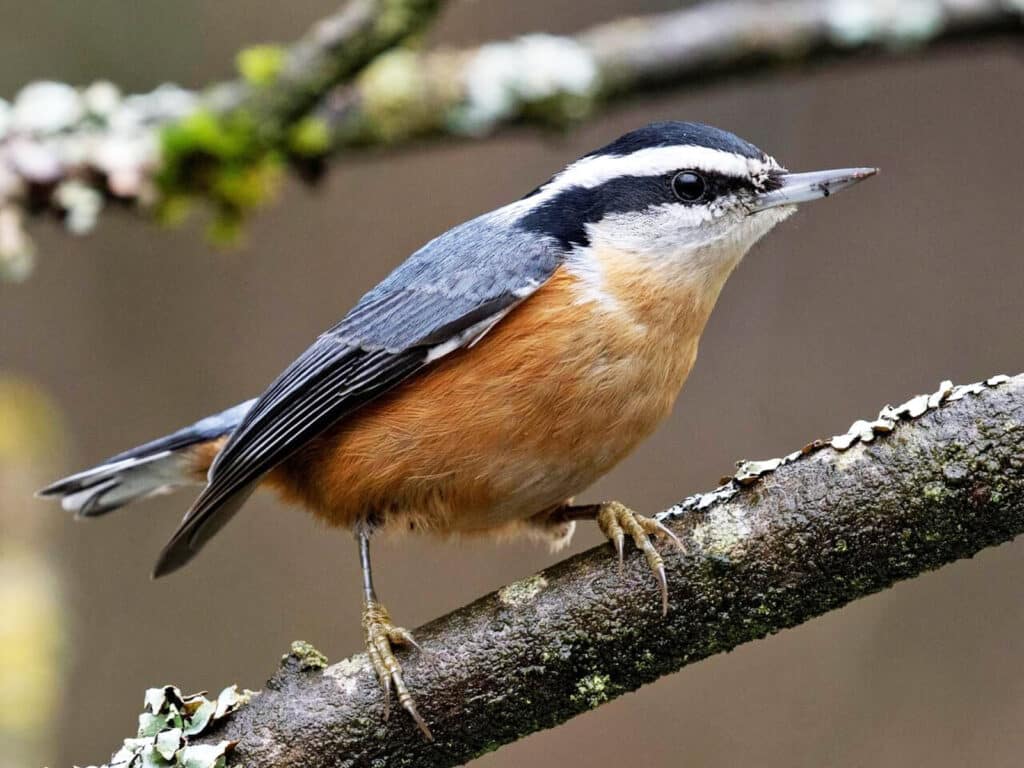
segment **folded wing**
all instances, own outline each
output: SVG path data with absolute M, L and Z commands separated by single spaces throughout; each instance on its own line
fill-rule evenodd
M 211 467 L 208 484 L 161 555 L 153 575 L 159 576 L 183 566 L 233 515 L 267 473 L 323 431 L 440 358 L 475 341 L 548 279 L 560 263 L 560 253 L 553 243 L 541 242 L 495 220 L 500 210 L 454 228 L 420 249 L 356 305 L 337 326 L 324 334 L 286 369 L 255 403 Z

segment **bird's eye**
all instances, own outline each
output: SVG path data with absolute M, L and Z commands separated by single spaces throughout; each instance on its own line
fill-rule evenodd
M 678 172 L 672 180 L 672 190 L 680 201 L 691 203 L 701 200 L 706 194 L 708 187 L 706 180 L 701 174 L 691 170 Z

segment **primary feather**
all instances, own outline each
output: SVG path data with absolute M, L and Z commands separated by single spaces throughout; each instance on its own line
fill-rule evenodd
M 322 334 L 259 398 L 218 456 L 210 470 L 209 482 L 160 556 L 153 575 L 163 575 L 185 564 L 230 518 L 266 474 L 328 428 L 404 380 L 458 348 L 471 344 L 549 278 L 561 261 L 562 253 L 553 239 L 536 237 L 508 224 L 508 217 L 515 214 L 516 203 L 455 227 L 418 250 L 367 295 L 335 327 Z

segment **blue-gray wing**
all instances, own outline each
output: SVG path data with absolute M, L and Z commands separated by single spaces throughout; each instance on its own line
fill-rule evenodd
M 159 576 L 184 565 L 245 501 L 261 477 L 332 425 L 444 355 L 472 343 L 545 282 L 561 263 L 561 253 L 554 242 L 540 241 L 498 219 L 504 212 L 499 209 L 446 232 L 416 252 L 359 302 L 338 325 L 319 337 L 257 400 L 210 468 L 209 482 L 160 556 L 153 575 Z

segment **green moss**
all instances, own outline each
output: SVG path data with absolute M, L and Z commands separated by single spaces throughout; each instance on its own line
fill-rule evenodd
M 286 51 L 283 47 L 275 45 L 256 45 L 241 50 L 236 56 L 236 69 L 247 82 L 257 86 L 267 85 L 274 82 L 282 69 L 286 60 Z
M 922 491 L 923 497 L 930 502 L 940 502 L 945 499 L 948 494 L 948 490 L 943 483 L 933 481 L 927 484 Z
M 189 195 L 181 193 L 166 195 L 161 199 L 156 209 L 156 215 L 159 222 L 163 225 L 173 227 L 184 223 L 191 212 L 194 200 Z
M 164 164 L 157 179 L 163 197 L 158 212 L 164 222 L 175 223 L 184 219 L 195 200 L 207 200 L 215 215 L 207 233 L 215 242 L 223 244 L 236 242 L 246 213 L 270 200 L 279 186 L 283 165 L 280 155 L 266 144 L 254 120 L 244 112 L 222 116 L 207 110 L 200 110 L 178 122 L 166 127 L 161 135 Z
M 297 659 L 301 670 L 316 670 L 325 669 L 328 665 L 328 658 L 311 644 L 305 641 L 296 641 L 291 644 L 290 652 L 282 657 L 282 661 L 286 660 L 290 657 Z
M 258 136 L 256 123 L 252 117 L 241 111 L 222 116 L 206 109 L 199 109 L 180 121 L 166 126 L 162 134 L 162 145 L 165 161 L 171 161 L 197 153 L 203 153 L 223 161 L 242 160 L 262 154 L 263 148 Z
M 501 742 L 491 741 L 486 744 L 476 753 L 475 758 L 478 758 L 495 751 L 503 745 Z
M 331 134 L 329 126 L 325 120 L 315 117 L 307 117 L 300 120 L 290 128 L 287 143 L 289 152 L 302 157 L 319 157 L 325 155 L 331 147 Z
M 249 165 L 226 165 L 216 170 L 212 176 L 210 187 L 215 199 L 238 211 L 245 211 L 256 207 L 269 199 L 277 188 L 281 175 L 281 163 L 272 156 L 266 156 Z
M 585 704 L 592 709 L 597 707 L 611 698 L 617 690 L 608 675 L 594 673 L 579 680 L 576 687 L 576 693 L 570 697 L 573 702 L 579 704 Z

